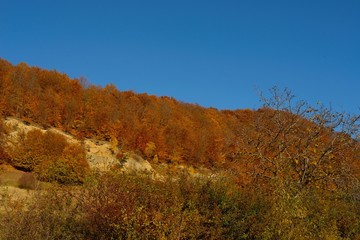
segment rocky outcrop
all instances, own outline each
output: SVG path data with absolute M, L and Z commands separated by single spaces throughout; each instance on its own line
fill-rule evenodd
M 127 171 L 144 172 L 152 173 L 155 171 L 154 170 L 149 162 L 145 160 L 140 156 L 134 153 L 125 153 L 124 156 L 122 165 L 123 169 Z
M 91 168 L 96 169 L 102 171 L 106 171 L 111 169 L 114 165 L 118 164 L 119 160 L 116 157 L 116 156 L 118 152 L 113 150 L 114 149 L 109 142 L 92 140 L 93 139 L 87 139 L 83 141 L 84 146 L 86 150 L 86 156 L 88 161 Z
M 115 166 L 122 168 L 125 171 L 146 172 L 153 173 L 155 172 L 150 163 L 142 158 L 142 157 L 134 153 L 125 153 L 123 159 L 119 160 L 117 156 L 119 152 L 119 148 L 110 142 L 91 139 L 86 139 L 81 141 L 66 133 L 60 130 L 55 128 L 51 128 L 47 130 L 35 125 L 28 124 L 18 119 L 14 118 L 7 118 L 4 123 L 9 127 L 10 131 L 8 141 L 10 145 L 12 141 L 16 141 L 18 135 L 22 133 L 27 134 L 29 131 L 37 129 L 43 132 L 52 131 L 65 137 L 69 143 L 78 143 L 84 146 L 86 153 L 86 157 L 89 164 L 90 168 L 102 171 L 106 171 L 109 170 Z

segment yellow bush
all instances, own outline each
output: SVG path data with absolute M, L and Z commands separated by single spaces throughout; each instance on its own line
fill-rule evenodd
M 10 149 L 11 163 L 14 167 L 25 171 L 34 172 L 40 180 L 47 181 L 54 181 L 67 184 L 83 182 L 89 168 L 85 155 L 85 149 L 80 145 L 67 142 L 64 136 L 50 131 L 44 132 L 37 130 L 33 130 L 25 134 L 20 135 L 14 146 Z

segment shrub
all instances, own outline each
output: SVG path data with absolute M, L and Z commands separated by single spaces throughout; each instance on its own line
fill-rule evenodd
M 82 198 L 79 202 L 84 210 L 88 234 L 87 238 L 94 239 L 230 239 L 240 239 L 248 228 L 240 226 L 246 215 L 243 206 L 244 195 L 240 194 L 238 188 L 223 179 L 218 181 L 211 181 L 207 179 L 199 179 L 188 176 L 179 176 L 177 181 L 172 177 L 162 181 L 154 181 L 149 177 L 115 172 L 101 175 L 94 184 L 86 185 L 86 194 L 81 194 Z
M 66 184 L 78 184 L 84 182 L 86 175 L 88 174 L 89 168 L 86 158 L 84 149 L 81 145 L 73 144 L 69 145 L 64 148 L 62 154 L 56 158 L 53 158 L 48 161 L 41 162 L 34 170 L 38 175 L 41 180 L 48 181 L 55 181 L 59 183 Z
M 32 198 L 27 200 L 23 199 L 23 200 L 14 199 L 8 196 L 6 200 L 5 211 L 2 211 L 0 217 L 0 239 L 17 240 L 58 239 L 85 239 L 80 237 L 81 235 L 81 214 L 77 211 L 73 196 L 69 195 L 67 190 L 52 188 L 51 189 L 35 192 Z
M 5 211 L 0 211 L 0 239 L 165 239 L 358 239 L 360 230 L 359 213 L 359 201 L 348 197 L 352 195 L 344 192 L 344 195 L 326 193 L 321 190 L 305 191 L 296 196 L 263 193 L 257 189 L 242 189 L 235 185 L 231 179 L 222 177 L 210 180 L 205 177 L 194 178 L 188 175 L 172 176 L 162 181 L 153 180 L 148 176 L 115 172 L 107 172 L 91 176 L 83 185 L 74 187 L 64 186 L 60 188 L 54 187 L 45 191 L 39 191 L 27 204 L 23 201 L 14 201 L 7 203 L 1 198 Z
M 8 133 L 8 128 L 4 122 L 2 118 L 0 118 L 0 164 L 3 163 L 7 162 L 9 159 L 9 157 L 4 148 L 4 146 L 6 142 L 6 136 Z
M 66 138 L 59 134 L 49 131 L 43 133 L 41 130 L 33 130 L 24 135 L 24 133 L 20 134 L 17 141 L 14 146 L 10 149 L 11 163 L 14 167 L 25 171 L 34 172 L 41 181 L 54 181 L 66 184 L 79 183 L 83 182 L 89 170 L 89 166 L 86 160 L 85 150 L 81 145 L 67 142 Z
M 37 184 L 37 180 L 35 175 L 31 173 L 23 173 L 21 177 L 19 178 L 18 182 L 18 186 L 19 188 L 28 189 L 36 189 Z

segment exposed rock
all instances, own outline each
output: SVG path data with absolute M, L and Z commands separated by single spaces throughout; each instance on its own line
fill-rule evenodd
M 126 171 L 144 172 L 155 173 L 155 171 L 149 162 L 145 160 L 140 156 L 134 153 L 125 153 L 124 158 L 122 164 L 117 157 L 118 152 L 119 154 L 119 149 L 110 142 L 104 141 L 100 141 L 92 139 L 85 139 L 84 141 L 80 141 L 70 135 L 65 133 L 59 129 L 53 128 L 46 130 L 40 127 L 24 123 L 24 122 L 18 119 L 14 118 L 8 118 L 4 121 L 10 129 L 9 137 L 8 142 L 10 143 L 17 140 L 17 136 L 21 133 L 28 133 L 29 131 L 37 129 L 43 132 L 52 131 L 65 137 L 69 143 L 78 143 L 83 145 L 86 151 L 86 157 L 91 169 L 96 169 L 101 171 L 105 171 L 109 170 L 115 166 L 121 166 Z
M 119 163 L 119 161 L 116 157 L 118 150 L 114 150 L 114 147 L 108 142 L 103 142 L 87 139 L 83 142 L 86 150 L 86 156 L 88 161 L 91 168 L 100 170 L 101 171 L 105 171 L 110 169 L 115 165 Z
M 153 173 L 154 171 L 154 170 L 149 162 L 145 160 L 140 156 L 134 153 L 126 153 L 124 157 L 124 162 L 122 165 L 124 169 L 124 170 L 129 171 L 142 172 L 146 172 Z
M 38 126 L 28 124 L 16 118 L 8 117 L 10 118 L 5 119 L 5 123 L 10 129 L 9 140 L 15 140 L 17 136 L 21 133 L 27 134 L 30 131 L 35 130 L 39 130 L 43 132 L 44 133 L 48 131 L 51 131 L 61 135 L 64 136 L 67 141 L 71 143 L 79 143 L 79 141 L 71 135 L 67 134 L 60 130 L 55 128 L 51 128 L 47 130 L 44 129 Z
M 27 124 L 20 120 L 15 118 L 6 118 L 4 121 L 4 122 L 9 128 L 10 132 L 8 138 L 10 140 L 15 140 L 20 133 L 22 133 L 27 134 L 29 131 L 37 129 L 42 130 L 40 131 L 45 132 L 47 131 L 38 127 Z

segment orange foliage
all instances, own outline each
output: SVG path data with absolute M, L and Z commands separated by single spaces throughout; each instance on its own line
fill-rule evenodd
M 19 136 L 13 147 L 8 150 L 10 157 L 10 164 L 15 167 L 22 170 L 34 172 L 40 180 L 49 181 L 55 181 L 66 184 L 83 182 L 89 168 L 88 164 L 86 160 L 85 151 L 83 147 L 77 144 L 68 143 L 64 136 L 50 131 L 44 133 L 40 130 L 30 130 L 27 134 L 23 133 Z
M 5 150 L 4 146 L 5 144 L 6 138 L 5 138 L 8 133 L 8 131 L 7 127 L 4 123 L 3 119 L 0 119 L 0 163 L 3 163 L 8 161 L 9 159 L 9 157 Z
M 21 63 L 15 66 L 0 58 L 0 110 L 3 116 L 15 116 L 29 122 L 34 122 L 45 127 L 55 126 L 80 138 L 91 137 L 107 140 L 116 139 L 119 148 L 124 151 L 136 151 L 147 157 L 151 161 L 154 157 L 161 162 L 187 163 L 193 165 L 222 166 L 236 169 L 240 167 L 247 170 L 261 171 L 245 160 L 249 160 L 257 140 L 262 140 L 261 144 L 263 152 L 268 157 L 276 158 L 277 152 L 272 149 L 277 143 L 266 145 L 267 141 L 271 140 L 273 135 L 266 135 L 265 130 L 273 131 L 281 127 L 274 116 L 280 117 L 279 121 L 287 125 L 294 119 L 292 114 L 279 114 L 271 109 L 249 110 L 221 111 L 211 108 L 207 109 L 194 104 L 187 104 L 168 97 L 157 97 L 144 94 L 136 94 L 130 91 L 122 92 L 118 90 L 112 85 L 108 85 L 104 88 L 88 85 L 83 87 L 84 79 L 70 79 L 67 75 L 54 71 L 44 70 Z M 313 127 L 303 120 L 286 135 L 282 135 L 281 141 L 289 141 L 294 144 L 286 149 L 294 154 L 302 145 L 310 149 L 314 146 L 306 146 L 299 139 L 306 138 L 306 127 Z M 325 132 L 316 140 L 321 148 L 325 148 L 326 138 L 329 133 Z M 295 168 L 294 176 L 303 170 Z M 337 160 L 341 158 L 339 151 L 338 155 L 334 154 Z M 317 156 L 320 154 L 310 153 Z

